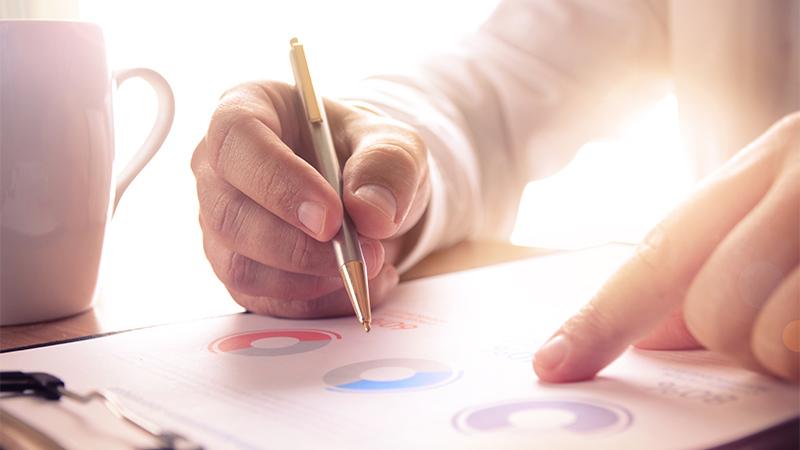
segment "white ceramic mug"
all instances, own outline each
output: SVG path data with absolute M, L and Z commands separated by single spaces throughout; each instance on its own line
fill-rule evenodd
M 157 73 L 144 67 L 109 73 L 102 30 L 96 25 L 80 22 L 32 20 L 0 20 L 0 240 L 0 326 L 49 320 L 75 314 L 90 308 L 94 300 L 105 231 L 118 201 L 130 183 L 160 147 L 169 132 L 174 114 L 174 100 L 170 85 Z M 159 112 L 149 136 L 134 157 L 115 178 L 112 172 L 114 145 L 112 94 L 114 87 L 133 77 L 142 78 L 152 86 L 158 96 Z

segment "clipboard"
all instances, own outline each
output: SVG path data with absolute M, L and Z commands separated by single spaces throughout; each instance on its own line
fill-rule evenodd
M 98 390 L 83 394 L 68 389 L 61 379 L 49 373 L 38 372 L 4 371 L 0 373 L 0 434 L 0 448 L 12 450 L 25 449 L 67 450 L 80 448 L 178 450 L 202 450 L 202 446 L 177 433 L 162 428 L 150 421 L 129 411 L 110 393 Z M 27 422 L 2 407 L 9 402 L 27 402 L 29 408 L 37 408 L 39 423 Z

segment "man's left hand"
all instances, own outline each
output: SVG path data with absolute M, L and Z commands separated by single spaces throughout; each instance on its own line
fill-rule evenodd
M 552 382 L 576 381 L 590 378 L 615 359 L 632 343 L 643 349 L 687 349 L 703 347 L 727 355 L 745 367 L 797 382 L 800 378 L 800 142 L 800 112 L 780 121 L 709 178 L 698 191 L 651 232 L 635 253 L 580 312 L 565 323 L 534 357 L 534 369 L 542 380 Z

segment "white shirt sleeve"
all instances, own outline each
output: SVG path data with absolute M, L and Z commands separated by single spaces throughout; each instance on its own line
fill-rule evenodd
M 403 272 L 433 250 L 467 239 L 507 239 L 512 229 L 521 193 L 530 180 L 550 175 L 565 165 L 582 144 L 609 131 L 623 118 L 663 88 L 668 68 L 668 42 L 665 6 L 655 1 L 537 0 L 504 0 L 480 29 L 463 40 L 459 46 L 448 53 L 429 58 L 409 73 L 375 76 L 365 80 L 352 100 L 365 103 L 416 128 L 428 146 L 432 189 L 432 196 L 417 244 L 398 266 Z

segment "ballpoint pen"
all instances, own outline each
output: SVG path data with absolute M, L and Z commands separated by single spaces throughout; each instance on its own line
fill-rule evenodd
M 317 163 L 317 169 L 334 189 L 339 197 L 342 198 L 342 185 L 340 168 L 323 104 L 313 87 L 303 46 L 296 38 L 292 38 L 290 56 L 296 87 L 304 110 Z M 341 228 L 332 241 L 339 271 L 344 283 L 345 288 L 358 320 L 366 331 L 370 332 L 371 312 L 366 267 L 357 233 L 345 210 Z

